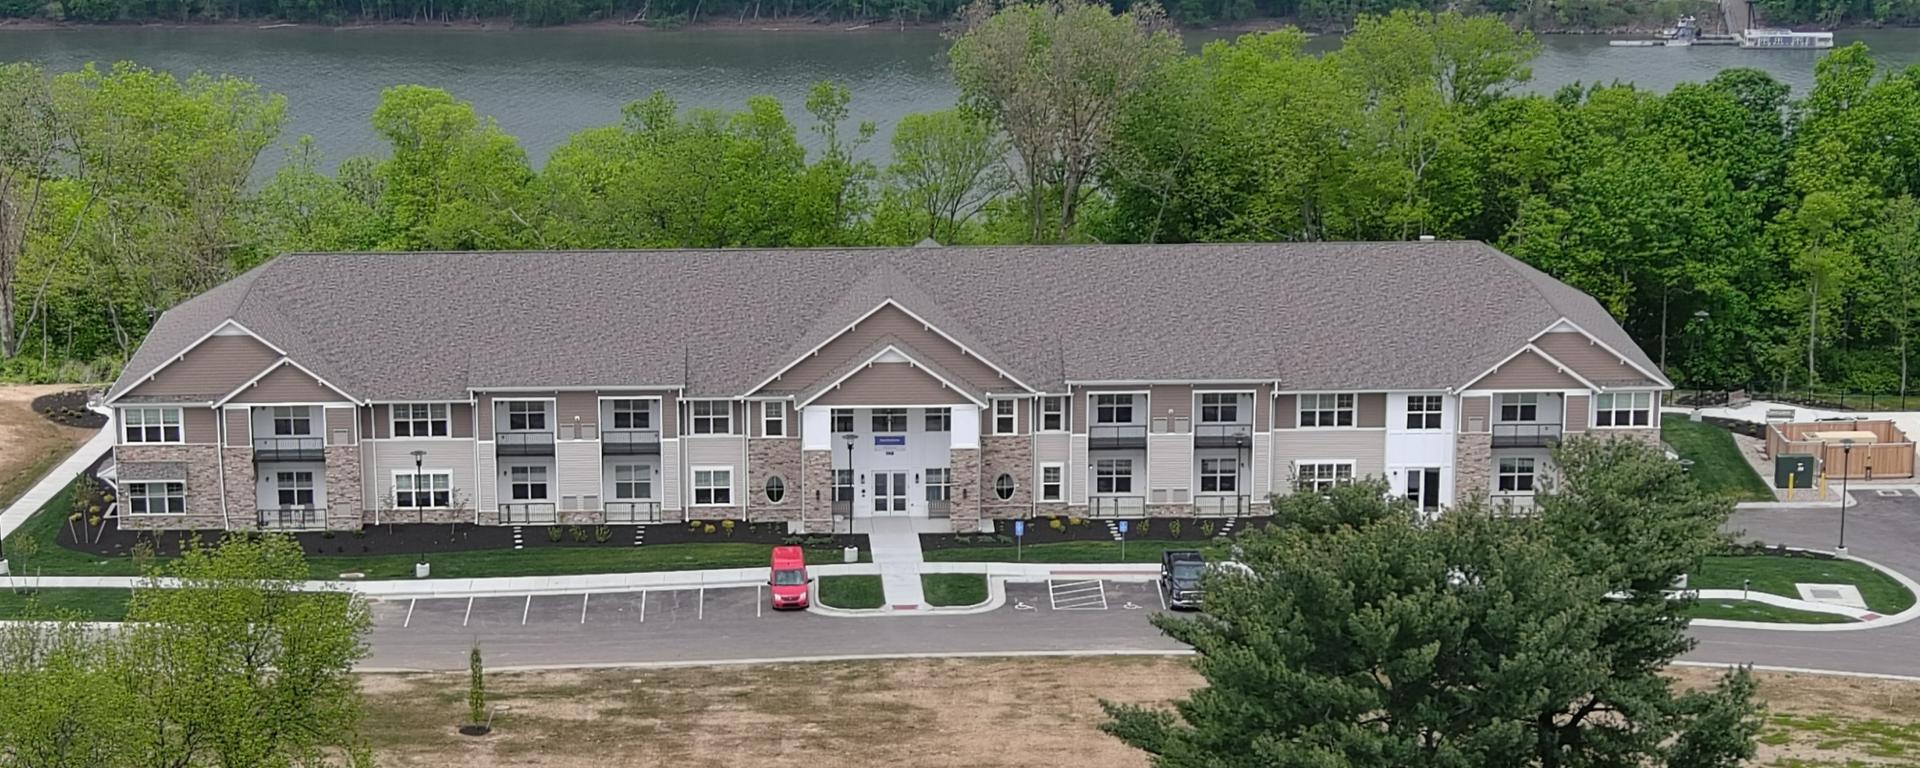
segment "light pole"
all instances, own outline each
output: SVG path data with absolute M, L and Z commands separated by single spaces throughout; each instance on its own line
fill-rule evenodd
M 1250 499 L 1250 493 L 1243 481 L 1243 472 L 1246 465 L 1249 439 L 1247 435 L 1241 434 L 1236 436 L 1236 444 L 1239 450 L 1239 460 L 1236 464 L 1235 489 L 1236 505 L 1236 517 L 1244 517 L 1248 512 L 1245 500 Z
M 417 522 L 424 523 L 424 506 L 421 502 L 422 497 L 423 461 L 426 454 L 424 450 L 415 450 L 410 453 L 414 460 L 416 470 L 413 477 L 413 488 L 412 499 L 413 505 L 416 510 Z M 425 578 L 428 568 L 425 544 L 423 540 L 416 565 L 416 578 Z M 431 499 L 432 494 L 428 493 L 426 498 Z
M 854 471 L 854 450 L 858 440 L 858 435 L 851 432 L 841 435 L 847 449 L 847 464 L 848 490 L 847 509 L 848 533 L 852 533 L 852 521 L 854 514 L 854 506 L 857 495 L 857 477 Z
M 1854 442 L 1850 438 L 1841 440 L 1843 451 L 1842 489 L 1841 497 L 1839 537 L 1836 551 L 1841 554 L 1845 554 L 1847 550 L 1845 539 L 1846 527 L 1846 517 L 1849 500 L 1848 491 L 1848 479 L 1850 475 L 1850 452 Z

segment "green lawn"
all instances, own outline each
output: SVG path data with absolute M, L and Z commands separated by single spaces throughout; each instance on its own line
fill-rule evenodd
M 848 575 L 844 576 L 824 576 L 819 578 L 818 599 L 821 604 L 835 608 L 852 609 L 868 609 L 879 608 L 884 605 L 884 591 L 881 577 L 877 575 Z
M 1152 540 L 1128 540 L 1123 559 L 1121 543 L 1112 541 L 1076 541 L 1026 545 L 1020 548 L 1019 561 L 1042 563 L 1111 563 L 1115 562 L 1146 563 L 1159 562 L 1162 552 L 1172 549 L 1208 549 L 1206 544 L 1196 541 Z M 1012 546 L 964 546 L 923 551 L 923 558 L 928 561 L 943 562 L 1016 562 L 1016 548 Z
M 1896 614 L 1914 605 L 1915 595 L 1894 579 L 1873 568 L 1848 560 L 1760 555 L 1708 556 L 1690 577 L 1689 586 L 1696 589 L 1741 589 L 1745 581 L 1751 579 L 1749 589 L 1789 597 L 1799 597 L 1795 583 L 1834 583 L 1856 585 L 1870 609 L 1884 615 Z
M 929 606 L 970 606 L 985 602 L 988 596 L 987 582 L 984 574 L 922 574 L 923 591 Z
M 1729 432 L 1706 422 L 1694 422 L 1684 415 L 1665 415 L 1662 420 L 1662 437 L 1682 458 L 1693 462 L 1690 473 L 1702 489 L 1741 501 L 1772 501 L 1776 497 L 1740 453 Z
M 31 593 L 0 589 L 0 619 L 14 619 L 32 616 L 38 618 L 58 617 L 100 621 L 119 621 L 125 617 L 132 590 L 119 589 L 60 588 L 39 590 Z
M 1789 609 L 1753 601 L 1737 600 L 1700 600 L 1687 612 L 1690 618 L 1782 623 L 1818 624 L 1849 623 L 1853 620 L 1844 616 Z

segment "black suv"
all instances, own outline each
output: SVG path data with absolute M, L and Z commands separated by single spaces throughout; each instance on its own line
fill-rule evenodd
M 1161 566 L 1160 585 L 1170 607 L 1178 609 L 1199 609 L 1202 603 L 1202 575 L 1206 569 L 1206 562 L 1202 553 L 1196 550 L 1168 550 L 1163 553 Z

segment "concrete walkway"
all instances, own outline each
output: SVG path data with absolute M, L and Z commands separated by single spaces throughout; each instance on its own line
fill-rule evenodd
M 0 539 L 9 535 L 52 498 L 74 478 L 109 450 L 113 446 L 115 433 L 110 424 L 84 443 L 11 505 L 0 511 Z
M 869 545 L 883 581 L 886 605 L 896 610 L 918 610 L 926 606 L 920 576 L 923 559 L 918 534 L 914 529 L 912 520 L 904 517 L 877 517 L 870 520 Z

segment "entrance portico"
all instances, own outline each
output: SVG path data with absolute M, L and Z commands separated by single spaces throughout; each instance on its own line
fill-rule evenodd
M 977 493 L 972 484 L 962 484 L 962 476 L 978 479 L 979 407 L 965 401 L 942 405 L 836 405 L 820 402 L 801 408 L 803 449 L 826 454 L 824 465 L 831 469 L 832 507 L 836 527 L 862 532 L 871 518 L 908 518 L 917 530 L 930 533 L 977 528 Z

